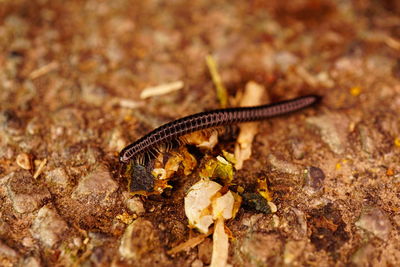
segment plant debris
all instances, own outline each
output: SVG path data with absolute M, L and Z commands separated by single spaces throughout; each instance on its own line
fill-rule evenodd
M 239 135 L 236 142 L 235 149 L 235 155 L 236 161 L 235 168 L 238 170 L 242 168 L 244 160 L 250 159 L 253 140 L 258 131 L 258 122 L 250 122 L 248 123 L 243 123 L 239 125 L 240 131 Z M 262 104 L 262 97 L 265 91 L 264 87 L 254 82 L 248 82 L 246 85 L 245 92 L 240 102 L 240 106 L 256 106 Z
M 168 93 L 176 91 L 181 89 L 184 87 L 184 83 L 182 81 L 178 81 L 170 83 L 164 84 L 163 84 L 153 87 L 144 88 L 140 95 L 141 100 L 142 99 L 145 99 L 151 97 L 168 94 Z

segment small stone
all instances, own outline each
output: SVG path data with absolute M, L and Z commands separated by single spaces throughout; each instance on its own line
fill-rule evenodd
M 263 214 L 259 213 L 258 213 L 256 214 L 255 214 L 250 217 L 244 217 L 242 220 L 242 225 L 248 227 L 252 227 L 263 218 Z
M 23 261 L 21 266 L 37 267 L 41 267 L 42 266 L 40 262 L 40 259 L 36 258 L 32 256 L 32 257 L 25 258 Z
M 156 231 L 151 222 L 142 218 L 139 218 L 130 224 L 126 229 L 121 239 L 121 242 L 119 248 L 119 252 L 121 256 L 128 260 L 131 260 L 139 265 L 147 260 L 151 260 L 153 262 L 157 261 L 157 258 L 165 260 L 165 254 L 161 251 L 163 251 L 158 245 L 160 244 L 157 232 Z
M 26 130 L 30 135 L 34 135 L 39 133 L 43 124 L 42 120 L 40 119 L 41 118 L 35 117 L 32 119 L 27 123 Z
M 353 255 L 351 261 L 354 265 L 355 266 L 359 267 L 366 266 L 372 266 L 371 261 L 375 258 L 377 253 L 378 253 L 377 249 L 372 245 L 370 244 L 366 244 L 358 249 Z
M 303 159 L 305 155 L 305 146 L 303 142 L 297 139 L 292 139 L 290 143 L 290 148 L 292 152 L 293 157 L 298 160 Z
M 23 132 L 23 123 L 22 121 L 13 110 L 6 110 L 0 113 L 0 129 L 2 128 L 4 129 L 6 133 L 16 136 L 17 135 L 21 135 Z
M 400 80 L 400 59 L 397 59 L 395 64 L 393 65 L 392 70 L 393 77 L 398 78 L 396 79 Z
M 202 267 L 204 266 L 203 262 L 199 259 L 196 259 L 192 262 L 191 267 Z
M 145 211 L 143 204 L 143 202 L 138 197 L 134 197 L 125 201 L 127 207 L 131 212 L 136 214 L 139 215 L 144 213 Z
M 243 261 L 247 263 L 248 266 L 264 266 L 266 262 L 274 262 L 277 266 L 281 266 L 281 255 L 283 248 L 282 239 L 276 234 L 271 234 L 265 233 L 258 232 L 249 234 L 242 242 L 239 242 L 240 246 L 240 250 L 235 250 L 235 253 L 240 253 Z
M 390 233 L 392 229 L 391 223 L 387 215 L 380 209 L 376 207 L 370 208 L 365 208 L 362 213 L 359 219 L 355 224 L 357 226 L 373 234 L 379 238 L 383 240 L 387 240 Z
M 30 170 L 32 167 L 31 160 L 28 154 L 24 153 L 20 153 L 22 154 L 17 155 L 16 161 L 17 165 L 23 169 L 28 170 Z
M 60 167 L 47 172 L 46 171 L 45 179 L 46 183 L 47 183 L 56 187 L 62 188 L 66 188 L 68 185 L 70 180 L 68 175 L 65 170 L 65 169 Z
M 34 244 L 34 240 L 32 238 L 28 236 L 29 237 L 24 237 L 22 240 L 22 245 L 29 248 L 33 247 Z
M 11 173 L 7 176 L 8 180 L 7 187 L 8 194 L 12 202 L 13 207 L 16 211 L 20 213 L 24 213 L 31 212 L 41 207 L 45 200 L 51 198 L 50 194 L 46 187 L 43 186 L 33 179 L 32 175 L 26 171 L 20 171 Z
M 0 242 L 0 265 L 3 266 L 7 267 L 10 266 L 20 266 L 16 264 L 20 261 L 18 253 L 13 249 L 8 246 L 1 241 Z
M 46 246 L 51 248 L 62 239 L 62 236 L 68 228 L 66 222 L 52 209 L 46 206 L 39 210 L 37 216 L 34 220 L 32 225 L 31 230 L 33 237 L 40 241 Z
M 363 124 L 359 124 L 357 128 L 361 143 L 361 146 L 364 151 L 371 154 L 376 150 L 375 147 L 374 138 L 372 137 L 372 133 L 370 128 Z
M 82 97 L 84 101 L 90 104 L 92 104 L 96 106 L 100 106 L 103 105 L 108 96 L 109 96 L 106 89 L 102 87 L 97 87 L 90 84 L 88 84 L 84 82 L 82 85 Z
M 74 237 L 72 240 L 73 247 L 74 246 L 76 247 L 79 248 L 81 247 L 83 243 L 81 238 L 79 237 Z
M 125 140 L 123 137 L 122 131 L 119 129 L 117 128 L 112 131 L 108 145 L 109 149 L 112 151 L 120 151 L 127 145 Z
M 348 130 L 348 120 L 345 116 L 337 114 L 331 113 L 329 114 L 323 115 L 316 117 L 310 117 L 306 119 L 307 124 L 315 127 L 319 129 L 319 132 L 322 139 L 329 147 L 331 151 L 337 154 L 342 154 L 345 150 L 345 145 L 347 142 L 347 138 L 346 134 Z
M 5 221 L 4 220 L 2 217 L 0 220 L 0 236 L 4 236 L 10 232 L 10 225 Z
M 298 174 L 301 172 L 301 168 L 299 166 L 283 160 L 278 159 L 275 155 L 271 154 L 269 154 L 268 157 L 268 162 L 278 171 L 283 173 L 294 174 Z
M 284 251 L 283 258 L 285 265 L 291 265 L 296 259 L 300 257 L 303 252 L 306 245 L 306 242 L 304 241 L 288 241 L 285 245 Z
M 198 258 L 203 262 L 201 263 L 207 264 L 207 265 L 211 263 L 212 252 L 213 242 L 208 238 L 206 238 L 198 247 Z
M 15 260 L 18 255 L 18 253 L 13 249 L 8 246 L 2 242 L 0 240 L 0 258 L 4 257 L 6 258 L 13 259 Z
M 305 176 L 305 184 L 303 189 L 305 193 L 311 196 L 315 195 L 322 191 L 324 182 L 325 176 L 324 172 L 319 168 L 311 166 L 312 167 L 307 168 L 307 172 Z
M 292 67 L 297 65 L 299 60 L 299 58 L 294 54 L 287 51 L 283 51 L 275 54 L 274 58 L 277 68 L 284 73 L 285 73 Z
M 86 176 L 81 179 L 77 187 L 72 194 L 72 198 L 80 201 L 81 202 L 100 202 L 101 205 L 108 205 L 110 200 L 108 197 L 118 189 L 118 185 L 111 177 L 111 175 L 108 169 L 105 165 L 99 165 L 93 172 Z
M 102 247 L 95 247 L 92 252 L 90 258 L 91 264 L 92 262 L 92 266 L 108 266 L 110 260 L 108 256 L 105 252 L 106 252 L 106 248 Z

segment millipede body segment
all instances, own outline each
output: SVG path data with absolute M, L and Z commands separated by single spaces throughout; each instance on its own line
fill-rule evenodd
M 320 97 L 315 95 L 308 95 L 301 97 L 276 103 L 265 105 L 249 107 L 241 107 L 221 109 L 203 112 L 191 115 L 172 121 L 157 128 L 126 147 L 120 152 L 119 157 L 120 162 L 125 163 L 129 162 L 131 159 L 135 159 L 165 143 L 172 141 L 184 135 L 197 131 L 220 126 L 224 126 L 244 122 L 257 121 L 294 112 L 310 106 L 319 101 Z

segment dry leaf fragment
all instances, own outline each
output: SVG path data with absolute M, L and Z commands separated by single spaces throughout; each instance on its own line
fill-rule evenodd
M 227 262 L 229 249 L 229 243 L 228 236 L 225 232 L 224 228 L 224 220 L 221 216 L 216 220 L 215 227 L 215 228 L 213 236 L 213 249 L 211 262 L 210 267 L 224 267 L 228 266 Z
M 238 170 L 242 168 L 244 161 L 250 158 L 251 154 L 251 149 L 253 140 L 258 131 L 258 122 L 250 122 L 239 125 L 240 131 L 235 147 L 235 157 L 237 161 L 235 168 Z M 240 106 L 256 106 L 261 104 L 261 99 L 265 90 L 263 86 L 251 81 L 246 84 L 246 86 L 244 95 L 240 103 Z
M 145 99 L 153 96 L 157 96 L 167 94 L 171 92 L 176 91 L 182 89 L 184 85 L 183 81 L 177 81 L 175 82 L 162 84 L 157 86 L 145 88 L 141 93 L 140 96 L 141 99 Z
M 25 153 L 20 153 L 22 154 L 18 154 L 16 160 L 17 165 L 23 169 L 28 170 L 29 170 L 33 167 L 32 166 L 31 160 L 29 155 Z

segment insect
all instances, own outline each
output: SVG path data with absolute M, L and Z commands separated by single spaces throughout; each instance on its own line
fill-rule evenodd
M 142 159 L 143 155 L 148 156 L 157 151 L 159 147 L 172 141 L 184 135 L 197 131 L 220 126 L 225 126 L 238 123 L 263 120 L 297 111 L 310 106 L 318 102 L 321 97 L 314 95 L 308 95 L 297 98 L 271 104 L 249 107 L 241 107 L 221 109 L 203 112 L 191 115 L 172 121 L 157 128 L 126 147 L 119 153 L 119 159 L 121 163 L 127 163 L 132 160 Z

